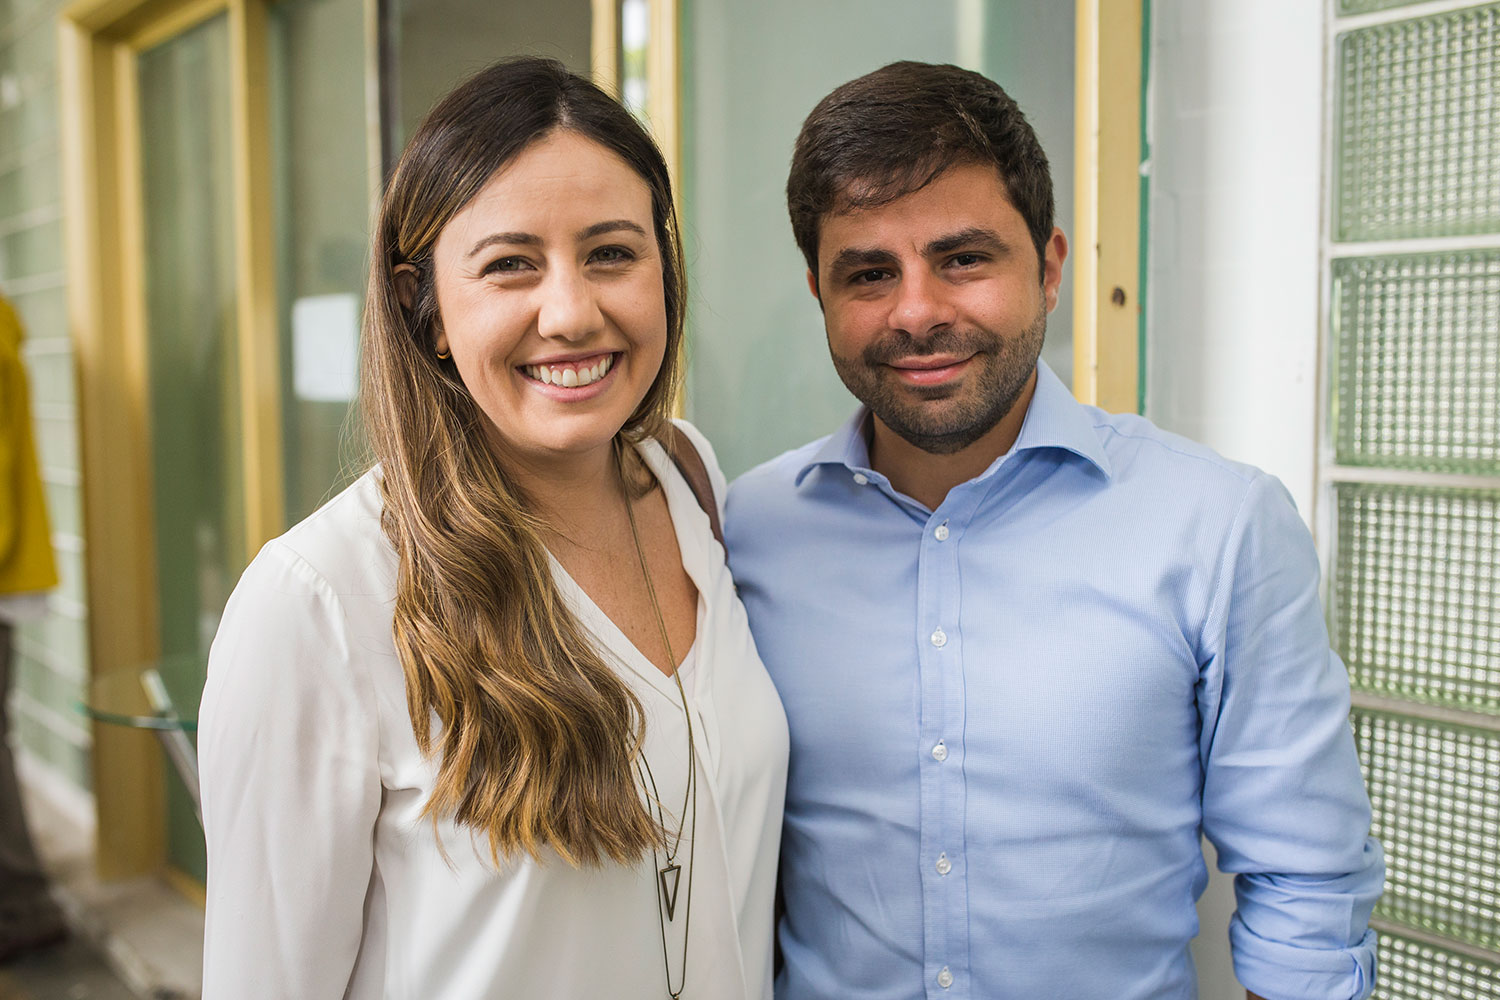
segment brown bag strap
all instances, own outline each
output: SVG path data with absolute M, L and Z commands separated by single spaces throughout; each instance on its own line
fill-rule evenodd
M 692 491 L 700 506 L 708 517 L 714 538 L 723 546 L 724 538 L 709 474 L 703 459 L 691 439 L 675 424 L 669 422 L 666 433 L 666 448 L 674 463 Z

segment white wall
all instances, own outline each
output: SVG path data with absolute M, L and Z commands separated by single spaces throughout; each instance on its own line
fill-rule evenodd
M 1148 128 L 1151 141 L 1148 273 L 1146 412 L 1156 423 L 1274 473 L 1288 486 L 1305 519 L 1311 520 L 1316 452 L 1323 24 L 1323 4 L 1299 0 L 1154 0 Z M 1199 908 L 1202 929 L 1193 951 L 1199 967 L 1201 1000 L 1241 1000 L 1244 994 L 1233 977 L 1225 928 L 1234 904 L 1230 881 L 1215 873 Z
M 1312 507 L 1316 433 L 1322 90 L 1322 4 L 1299 0 L 1155 0 L 1148 128 L 1152 137 L 1148 285 L 1147 415 L 1163 426 L 1209 444 L 1228 456 L 1260 466 L 1285 481 L 1306 518 Z

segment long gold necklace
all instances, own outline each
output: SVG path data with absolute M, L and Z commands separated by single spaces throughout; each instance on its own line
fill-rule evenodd
M 668 995 L 672 1000 L 679 1000 L 685 987 L 695 851 L 697 808 L 696 756 L 691 714 L 640 537 L 627 486 L 625 503 L 633 540 L 654 615 L 678 691 L 688 732 L 687 779 L 681 817 L 675 837 L 668 843 L 666 820 L 656 782 L 643 748 L 637 760 L 637 768 L 645 784 L 649 784 L 658 822 L 663 832 L 662 850 L 665 854 L 665 865 L 653 842 L 653 863 L 658 867 L 657 904 Z M 674 922 L 683 866 L 676 862 L 686 832 L 688 836 L 687 881 L 684 904 L 683 949 L 677 988 L 673 989 L 667 941 L 667 926 Z

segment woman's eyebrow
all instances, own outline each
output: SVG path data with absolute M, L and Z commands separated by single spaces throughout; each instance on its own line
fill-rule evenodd
M 467 253 L 466 258 L 472 258 L 488 247 L 499 244 L 530 246 L 538 246 L 543 242 L 540 236 L 534 234 L 519 232 L 504 232 L 491 234 L 477 241 Z M 607 233 L 625 231 L 634 233 L 644 237 L 649 236 L 640 225 L 630 220 L 621 219 L 600 222 L 590 225 L 576 234 L 576 239 L 582 241 Z
M 575 238 L 581 241 L 610 232 L 628 231 L 644 237 L 648 235 L 640 225 L 630 220 L 618 219 L 593 224 L 578 232 Z
M 501 244 L 532 246 L 540 245 L 542 241 L 540 237 L 534 234 L 518 232 L 493 233 L 477 241 L 466 255 L 466 259 L 471 258 L 490 246 Z

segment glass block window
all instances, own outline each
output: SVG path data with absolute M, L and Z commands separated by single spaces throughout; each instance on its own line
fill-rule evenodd
M 1421 2 L 1421 0 L 1338 0 L 1338 14 L 1343 15 L 1350 15 L 1385 10 Z
M 1493 4 L 1358 29 L 1339 36 L 1337 43 L 1334 239 L 1342 241 L 1485 233 L 1500 230 L 1500 103 L 1495 100 L 1500 77 L 1500 4 Z
M 1394 935 L 1380 936 L 1378 956 L 1378 981 L 1374 997 L 1378 1000 L 1500 1000 L 1500 963 L 1486 962 Z
M 1336 486 L 1338 532 L 1333 573 L 1333 633 L 1356 689 L 1454 707 L 1500 714 L 1500 529 L 1500 490 L 1459 490 L 1345 483 Z
M 1333 262 L 1333 429 L 1336 457 L 1339 464 L 1478 474 L 1500 474 L 1500 249 L 1454 253 L 1344 259 Z
M 1357 710 L 1353 719 L 1357 746 L 1365 772 L 1373 810 L 1372 833 L 1385 845 L 1387 866 L 1385 891 L 1376 911 L 1382 916 L 1489 948 L 1500 946 L 1500 734 Z

